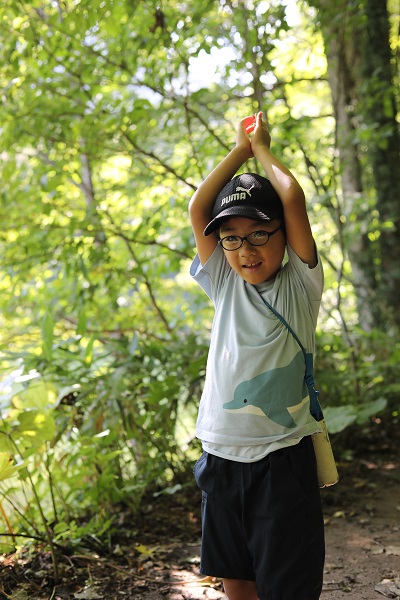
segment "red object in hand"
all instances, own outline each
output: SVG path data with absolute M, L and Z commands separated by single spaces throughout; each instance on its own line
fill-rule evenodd
M 255 115 L 254 115 L 247 117 L 243 120 L 244 126 L 246 133 L 250 133 L 254 130 L 256 123 L 256 119 Z

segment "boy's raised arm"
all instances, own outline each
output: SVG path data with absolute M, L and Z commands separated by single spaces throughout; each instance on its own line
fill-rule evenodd
M 256 124 L 251 142 L 253 154 L 261 164 L 269 180 L 282 201 L 287 239 L 288 243 L 301 260 L 312 268 L 317 265 L 317 258 L 314 241 L 307 213 L 304 192 L 292 173 L 270 152 L 270 136 L 267 125 L 262 118 L 263 113 L 259 112 L 256 117 Z
M 231 151 L 207 177 L 201 184 L 192 197 L 189 204 L 189 213 L 196 242 L 197 250 L 201 264 L 204 265 L 213 252 L 218 242 L 215 235 L 204 236 L 203 232 L 205 228 L 212 219 L 212 211 L 215 200 L 222 188 L 229 182 L 239 169 L 247 160 L 253 156 L 250 140 L 245 128 L 245 118 L 239 124 L 237 134 L 236 145 Z

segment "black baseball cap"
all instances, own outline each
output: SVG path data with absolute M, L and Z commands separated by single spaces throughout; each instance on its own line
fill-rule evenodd
M 218 195 L 215 201 L 212 213 L 212 219 L 203 232 L 206 237 L 218 228 L 223 220 L 229 218 L 237 216 L 257 220 L 271 221 L 278 218 L 283 218 L 283 207 L 280 199 L 268 179 L 257 174 L 251 173 L 246 173 L 236 176 L 227 183 Z

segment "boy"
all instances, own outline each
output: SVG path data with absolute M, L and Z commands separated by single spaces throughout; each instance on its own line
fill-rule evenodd
M 198 415 L 196 434 L 202 441 L 203 453 L 194 470 L 197 483 L 202 490 L 202 536 L 201 574 L 223 578 L 225 592 L 231 600 L 318 600 L 321 591 L 324 559 L 324 532 L 315 458 L 310 435 L 320 430 L 310 413 L 308 393 L 304 381 L 304 357 L 297 343 L 287 329 L 264 303 L 264 297 L 289 323 L 308 352 L 313 352 L 315 330 L 323 284 L 323 275 L 307 215 L 303 190 L 291 173 L 270 151 L 270 135 L 261 113 L 241 121 L 238 128 L 236 146 L 202 183 L 190 201 L 189 210 L 198 252 L 190 272 L 214 303 L 215 311 L 205 384 Z M 253 156 L 259 161 L 268 179 L 255 174 L 234 175 L 245 162 Z M 287 248 L 289 262 L 281 266 Z

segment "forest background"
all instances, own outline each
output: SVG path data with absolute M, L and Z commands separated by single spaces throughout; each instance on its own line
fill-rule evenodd
M 353 437 L 364 436 L 366 426 L 392 426 L 399 422 L 400 324 L 399 12 L 399 1 L 355 0 L 270 0 L 139 1 L 131 0 L 3 0 L 0 9 L 1 148 L 0 315 L 0 551 L 8 553 L 29 540 L 50 547 L 56 571 L 55 544 L 77 547 L 88 535 L 100 539 L 115 527 L 119 506 L 136 512 L 148 487 L 160 493 L 180 493 L 201 450 L 193 430 L 204 374 L 213 308 L 187 274 L 195 248 L 187 212 L 188 199 L 204 177 L 233 146 L 238 120 L 261 109 L 270 125 L 273 151 L 292 169 L 306 193 L 312 227 L 324 263 L 326 283 L 317 334 L 316 378 L 326 418 L 340 460 L 351 460 Z M 257 171 L 260 167 L 251 160 L 243 169 Z

